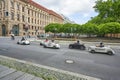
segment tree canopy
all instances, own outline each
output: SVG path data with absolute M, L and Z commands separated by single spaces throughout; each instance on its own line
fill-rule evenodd
M 97 0 L 96 3 L 96 5 L 94 7 L 95 11 L 99 13 L 98 14 L 96 17 L 90 18 L 92 19 L 88 22 L 90 22 L 98 24 L 106 23 L 111 22 L 119 22 L 120 24 L 120 8 L 119 10 L 120 6 L 120 0 L 105 0 L 107 1 L 103 0 Z

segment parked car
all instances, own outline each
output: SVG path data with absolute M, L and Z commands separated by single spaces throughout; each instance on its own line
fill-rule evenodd
M 110 46 L 103 47 L 95 46 L 89 46 L 88 49 L 89 52 L 92 53 L 105 53 L 111 55 L 115 54 L 114 50 L 111 48 L 110 47 Z
M 60 49 L 60 45 L 55 43 L 51 41 L 47 42 L 45 42 L 43 46 L 45 48 L 49 48 Z
M 26 45 L 30 45 L 30 41 L 26 39 L 24 40 L 18 40 L 17 44 Z

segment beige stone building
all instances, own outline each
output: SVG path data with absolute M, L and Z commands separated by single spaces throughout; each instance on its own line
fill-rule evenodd
M 55 12 L 44 7 L 38 4 L 31 0 L 0 0 L 0 36 L 8 36 L 11 34 L 9 33 L 13 33 L 17 36 L 30 35 L 37 35 L 45 32 L 44 29 L 44 27 L 50 23 L 61 23 L 61 24 L 63 23 L 63 19 L 60 15 Z

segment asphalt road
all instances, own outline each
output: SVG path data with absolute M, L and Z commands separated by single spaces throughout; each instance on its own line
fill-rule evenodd
M 99 78 L 103 80 L 120 80 L 120 47 L 113 47 L 114 51 L 115 49 L 116 54 L 112 56 L 105 54 L 97 54 L 99 53 L 93 54 L 89 53 L 87 50 L 83 51 L 71 49 L 68 49 L 68 45 L 64 44 L 61 44 L 61 49 L 54 49 L 44 48 L 41 46 L 39 46 L 39 43 L 33 42 L 29 45 L 23 46 L 25 45 L 18 45 L 16 44 L 17 40 L 14 41 L 9 38 L 0 38 L 0 55 L 8 56 L 11 57 L 36 63 L 43 65 L 49 66 L 64 70 L 71 71 L 73 72 L 82 74 L 90 76 Z M 74 63 L 70 64 L 66 63 L 65 61 L 69 59 L 74 61 Z

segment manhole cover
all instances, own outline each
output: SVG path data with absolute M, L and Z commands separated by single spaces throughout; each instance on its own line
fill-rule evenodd
M 66 60 L 65 61 L 65 62 L 70 64 L 74 63 L 74 60 L 68 59 Z

